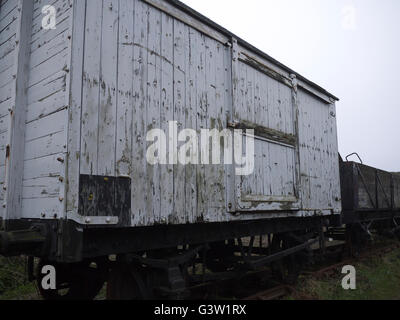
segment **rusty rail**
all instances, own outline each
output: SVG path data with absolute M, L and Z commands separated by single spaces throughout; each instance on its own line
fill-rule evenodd
M 390 245 L 377 248 L 373 248 L 373 249 L 360 255 L 359 257 L 345 260 L 339 263 L 334 264 L 329 266 L 325 266 L 317 271 L 307 272 L 302 273 L 309 277 L 319 279 L 327 275 L 331 275 L 341 267 L 369 257 L 375 254 L 385 254 L 391 252 L 396 249 L 400 248 L 400 244 L 392 244 Z M 243 299 L 243 300 L 248 301 L 260 301 L 277 300 L 294 293 L 296 291 L 293 287 L 286 285 L 280 285 L 257 293 L 253 295 Z
M 270 289 L 263 291 L 251 296 L 244 299 L 242 300 L 251 301 L 262 301 L 275 300 L 283 297 L 292 293 L 294 290 L 292 287 L 284 285 L 280 285 Z

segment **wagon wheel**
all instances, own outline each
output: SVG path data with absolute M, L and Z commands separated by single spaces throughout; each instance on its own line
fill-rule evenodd
M 75 264 L 68 264 L 52 263 L 45 260 L 41 259 L 38 266 L 37 281 L 38 286 L 41 296 L 46 300 L 93 300 L 102 288 L 105 282 L 108 270 L 106 259 L 103 259 L 95 261 L 86 261 Z M 56 290 L 45 290 L 42 285 L 42 280 L 46 275 L 41 273 L 42 268 L 47 265 L 54 266 L 56 271 Z
M 293 254 L 271 264 L 273 274 L 281 281 L 288 284 L 295 284 L 297 281 L 301 271 L 302 265 L 302 261 L 299 260 L 299 254 Z M 288 249 L 296 245 L 295 241 L 288 236 L 283 234 L 273 235 L 271 246 L 272 253 L 276 253 Z
M 233 240 L 226 243 L 225 241 L 212 243 L 209 244 L 209 249 L 206 253 L 206 260 L 205 258 L 206 267 L 213 272 L 217 273 L 220 272 L 224 272 L 234 267 L 235 265 L 235 244 Z
M 356 257 L 360 254 L 367 244 L 368 242 L 368 238 L 366 233 L 359 224 L 351 224 L 353 225 L 348 225 L 346 228 L 346 240 L 349 252 L 350 255 Z
M 121 262 L 113 266 L 109 274 L 109 277 L 107 283 L 107 300 L 146 300 L 151 298 L 151 294 L 148 289 L 145 279 L 145 270 L 141 267 L 135 267 L 130 264 Z

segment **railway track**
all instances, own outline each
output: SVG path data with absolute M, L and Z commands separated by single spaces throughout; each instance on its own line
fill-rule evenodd
M 346 265 L 350 265 L 376 255 L 381 255 L 389 253 L 396 249 L 400 248 L 400 243 L 396 243 L 388 245 L 367 248 L 370 250 L 366 250 L 356 257 L 346 259 L 338 263 L 331 264 L 327 265 L 320 265 L 312 271 L 304 271 L 301 275 L 311 278 L 321 279 L 325 277 L 329 277 L 340 272 L 341 268 Z M 278 300 L 290 295 L 296 292 L 296 289 L 292 286 L 286 285 L 284 284 L 280 284 L 258 292 L 241 300 L 250 301 L 257 301 Z
M 280 285 L 273 288 L 258 293 L 252 296 L 246 298 L 243 300 L 252 301 L 259 301 L 276 300 L 288 295 L 292 293 L 294 289 L 292 287 L 285 285 Z

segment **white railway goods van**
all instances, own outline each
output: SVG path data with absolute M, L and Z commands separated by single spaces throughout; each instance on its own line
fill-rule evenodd
M 59 260 L 78 259 L 89 252 L 94 255 L 100 244 L 82 249 L 70 235 L 84 242 L 86 230 L 116 234 L 116 230 L 149 230 L 153 227 L 168 230 L 204 225 L 219 233 L 212 227 L 254 221 L 259 226 L 279 219 L 288 221 L 335 216 L 341 213 L 341 202 L 335 102 L 338 98 L 178 1 L 149 0 L 0 0 L 0 218 L 2 229 L 6 232 L 29 229 L 33 225 L 48 225 L 55 229 L 52 253 Z M 238 153 L 248 160 L 248 164 L 235 162 Z M 247 173 L 239 173 L 246 164 L 251 168 Z M 184 237 L 189 242 L 190 233 Z

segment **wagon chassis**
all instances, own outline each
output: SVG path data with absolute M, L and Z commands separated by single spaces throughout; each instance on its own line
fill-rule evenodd
M 109 281 L 109 298 L 114 299 L 134 298 L 139 299 L 160 298 L 179 299 L 187 297 L 190 288 L 212 281 L 239 278 L 247 273 L 267 267 L 282 266 L 283 263 L 292 261 L 296 264 L 309 258 L 311 246 L 319 242 L 321 254 L 325 252 L 326 237 L 335 237 L 331 229 L 347 225 L 348 235 L 356 240 L 348 241 L 350 246 L 358 246 L 360 239 L 367 239 L 370 226 L 383 224 L 387 233 L 395 234 L 399 229 L 396 219 L 400 219 L 400 210 L 359 211 L 347 212 L 339 216 L 335 215 L 324 217 L 294 218 L 249 221 L 245 222 L 216 223 L 178 226 L 160 226 L 131 229 L 111 227 L 107 228 L 83 227 L 72 221 L 48 221 L 26 220 L 21 225 L 21 220 L 7 222 L 8 231 L 0 231 L 0 254 L 7 255 L 25 254 L 31 257 L 41 257 L 42 261 L 59 266 L 64 270 L 69 270 L 75 266 L 79 268 L 92 262 L 107 261 L 107 271 L 94 277 Z M 40 279 L 40 273 L 34 273 L 34 259 L 30 258 L 28 262 L 29 279 Z M 267 235 L 268 247 L 255 246 L 255 237 Z M 275 248 L 272 240 L 277 237 L 280 242 L 290 240 L 286 246 Z M 128 278 L 132 286 L 124 290 L 117 284 Z M 189 274 L 190 266 L 194 268 L 201 265 L 201 272 Z M 70 282 L 82 279 L 82 275 L 77 274 L 77 278 L 71 278 Z M 92 298 L 94 297 L 72 295 L 73 298 Z M 248 244 L 243 243 L 242 238 L 251 238 Z M 117 257 L 113 262 L 108 259 L 111 254 Z M 50 297 L 61 297 L 52 293 Z M 84 275 L 88 269 L 81 269 Z M 233 245 L 229 246 L 229 241 L 233 241 Z M 71 276 L 63 274 L 63 278 Z M 223 242 L 222 248 L 217 247 Z M 220 258 L 213 262 L 214 257 Z M 309 230 L 306 235 L 303 230 Z M 210 267 L 212 272 L 206 272 Z M 75 283 L 72 287 L 79 285 Z
M 131 274 L 139 295 L 134 298 L 146 299 L 152 297 L 155 292 L 157 297 L 182 298 L 186 296 L 188 288 L 199 283 L 237 277 L 271 264 L 308 249 L 315 241 L 304 241 L 295 236 L 296 232 L 307 229 L 314 230 L 313 234 L 318 234 L 318 230 L 329 223 L 329 218 L 295 218 L 229 223 L 204 224 L 181 226 L 160 226 L 149 228 L 126 229 L 112 228 L 97 229 L 92 227 L 82 228 L 74 222 L 68 221 L 64 223 L 37 221 L 25 221 L 25 225 L 17 225 L 22 229 L 0 233 L 1 245 L 0 253 L 4 255 L 14 255 L 23 254 L 33 257 L 41 257 L 42 261 L 59 267 L 63 270 L 73 270 L 73 265 L 81 268 L 82 264 L 96 263 L 105 257 L 116 255 L 116 261 L 108 261 L 111 279 L 118 277 L 113 283 L 119 283 L 121 275 L 128 278 Z M 224 243 L 228 239 L 238 242 L 231 249 L 233 254 L 230 258 L 233 268 L 205 274 L 206 257 L 211 251 L 213 244 Z M 273 252 L 268 248 L 256 247 L 253 240 L 256 236 L 273 234 L 287 235 L 297 240 L 296 245 Z M 197 263 L 203 264 L 203 271 L 200 275 L 196 274 L 189 275 L 185 270 Z M 28 262 L 29 278 L 41 280 L 40 273 L 34 274 L 34 259 L 30 258 Z M 114 289 L 109 277 L 110 292 L 117 290 L 118 294 L 111 294 L 111 298 L 125 298 L 131 294 L 129 290 L 121 296 L 120 288 Z M 213 257 L 225 254 L 223 249 L 214 253 Z M 241 239 L 250 236 L 250 243 L 244 244 Z M 58 256 L 56 252 L 63 252 L 63 257 Z M 220 260 L 220 265 L 224 265 L 225 261 Z M 120 270 L 129 270 L 128 274 L 123 272 Z M 93 298 L 85 296 L 77 296 L 81 298 Z M 50 293 L 50 297 L 59 296 Z M 8 226 L 14 225 L 10 220 Z M 63 274 L 64 279 L 70 275 Z M 109 276 L 104 275 L 104 280 Z
M 241 222 L 218 223 L 145 227 L 131 229 L 127 228 L 102 227 L 90 226 L 83 227 L 73 221 L 53 220 L 55 221 L 29 220 L 7 221 L 7 231 L 0 231 L 1 244 L 0 249 L 0 254 L 11 255 L 33 253 L 39 256 L 46 256 L 50 260 L 68 263 L 72 263 L 101 256 L 170 248 L 185 244 L 195 245 L 261 235 L 270 234 L 284 233 L 302 230 L 309 228 L 319 228 L 322 224 L 339 223 L 338 215 L 329 217 L 305 218 L 292 218 L 265 220 L 257 220 Z M 29 245 L 31 250 L 24 249 L 23 243 Z

